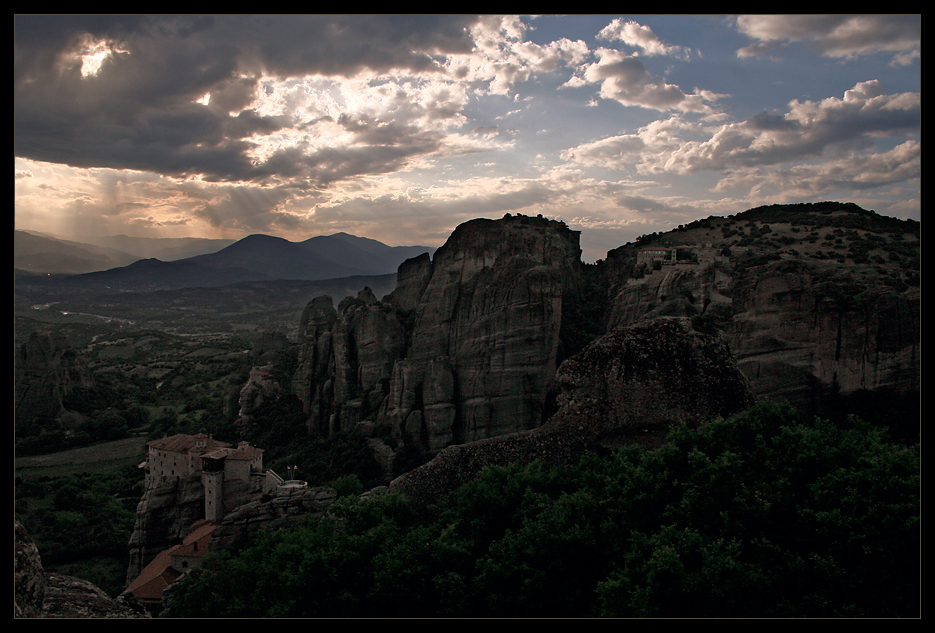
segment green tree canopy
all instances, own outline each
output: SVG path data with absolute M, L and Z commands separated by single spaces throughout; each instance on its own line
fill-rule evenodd
M 438 505 L 431 517 L 415 517 L 403 499 L 389 494 L 362 500 L 342 497 L 328 517 L 308 521 L 300 528 L 267 533 L 254 544 L 238 554 L 222 553 L 175 588 L 171 616 L 260 617 L 305 616 L 774 617 L 916 617 L 919 612 L 919 459 L 917 449 L 891 442 L 882 431 L 858 421 L 838 425 L 819 419 L 802 421 L 791 407 L 766 403 L 734 416 L 691 429 L 677 426 L 665 446 L 650 452 L 630 447 L 608 457 L 588 456 L 575 466 L 544 470 L 538 463 L 491 468 Z

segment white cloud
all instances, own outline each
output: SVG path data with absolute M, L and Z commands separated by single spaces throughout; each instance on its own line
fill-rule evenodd
M 714 112 L 711 104 L 720 96 L 710 92 L 686 93 L 680 88 L 652 75 L 638 57 L 613 49 L 601 48 L 594 52 L 598 62 L 585 64 L 579 74 L 565 85 L 572 87 L 588 84 L 599 84 L 601 98 L 617 101 L 626 106 L 635 106 L 663 111 L 676 110 L 708 114 Z
M 598 38 L 614 41 L 621 41 L 626 44 L 640 49 L 647 55 L 664 55 L 673 56 L 688 59 L 690 51 L 686 47 L 665 45 L 655 34 L 650 27 L 641 25 L 633 20 L 623 22 L 620 18 L 616 18 L 599 32 Z
M 737 52 L 741 56 L 750 56 L 773 50 L 782 43 L 803 41 L 824 55 L 837 58 L 851 58 L 880 53 L 894 54 L 894 63 L 903 65 L 920 56 L 921 40 L 921 20 L 919 15 L 827 15 L 809 14 L 805 15 L 744 15 L 736 17 L 736 26 L 743 33 L 757 41 L 752 45 Z
M 527 81 L 540 74 L 553 72 L 562 67 L 581 64 L 589 53 L 588 47 L 583 41 L 561 38 L 546 45 L 541 45 L 523 40 L 527 27 L 518 16 L 484 16 L 469 30 L 475 46 L 471 53 L 451 54 L 443 64 L 449 79 L 483 84 L 489 93 L 497 95 L 508 95 L 516 83 Z
M 671 174 L 685 177 L 703 172 L 720 173 L 717 181 L 707 193 L 718 196 L 733 191 L 744 191 L 747 200 L 763 203 L 837 195 L 847 198 L 857 192 L 917 182 L 921 172 L 921 142 L 910 138 L 887 150 L 878 145 L 886 138 L 898 139 L 920 132 L 921 106 L 919 93 L 887 94 L 878 80 L 858 83 L 841 98 L 790 102 L 785 113 L 763 112 L 747 120 L 708 127 L 690 121 L 681 113 L 643 126 L 635 133 L 617 135 L 580 144 L 561 153 L 570 164 L 633 172 L 658 179 Z M 624 208 L 661 211 L 662 207 L 654 207 L 648 198 L 631 193 L 617 199 Z M 673 213 L 687 211 L 690 205 L 666 204 Z
M 877 138 L 917 131 L 921 123 L 920 95 L 911 93 L 884 95 L 878 81 L 859 83 L 842 98 L 827 98 L 819 102 L 792 100 L 785 115 L 762 113 L 743 122 L 722 125 L 708 140 L 687 142 L 669 156 L 665 164 L 666 170 L 681 173 L 760 164 L 773 164 L 795 160 L 806 160 L 819 157 L 831 150 L 842 151 L 868 150 Z
M 751 197 L 783 195 L 786 199 L 807 198 L 821 195 L 842 194 L 853 197 L 855 192 L 913 181 L 921 177 L 921 144 L 916 141 L 907 141 L 888 151 L 869 154 L 855 154 L 832 161 L 825 161 L 817 164 L 807 163 L 791 165 L 787 167 L 759 166 L 731 170 L 719 180 L 714 190 L 720 192 L 735 190 L 748 190 Z

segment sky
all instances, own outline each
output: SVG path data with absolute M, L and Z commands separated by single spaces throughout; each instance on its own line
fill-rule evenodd
M 441 246 L 456 226 L 472 218 L 543 214 L 581 232 L 583 258 L 592 262 L 623 243 L 708 216 L 726 216 L 766 204 L 839 200 L 902 219 L 921 220 L 921 15 L 253 15 L 14 15 L 14 97 L 15 227 L 76 239 L 87 234 L 238 239 L 257 232 L 297 241 L 342 231 L 396 245 Z

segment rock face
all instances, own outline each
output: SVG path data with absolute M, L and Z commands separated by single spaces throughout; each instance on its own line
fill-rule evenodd
M 137 507 L 136 518 L 129 545 L 130 550 L 127 577 L 128 584 L 135 579 L 146 565 L 162 551 L 181 542 L 191 532 L 191 526 L 197 521 L 205 518 L 205 493 L 201 473 L 189 476 L 159 478 L 146 488 Z M 254 501 L 261 493 L 255 486 L 232 477 L 224 481 L 222 502 L 225 508 L 234 509 Z
M 733 318 L 728 338 L 741 366 L 758 393 L 806 407 L 816 385 L 831 386 L 843 393 L 887 388 L 900 392 L 919 391 L 921 334 L 920 292 L 918 288 L 900 291 L 884 286 L 864 282 L 849 274 L 828 274 L 802 262 L 790 261 L 764 265 L 748 272 L 735 287 Z
M 14 521 L 14 617 L 25 617 L 30 618 L 39 616 L 45 596 L 45 574 L 37 547 L 25 529 L 19 522 Z
M 17 352 L 15 360 L 15 416 L 17 424 L 26 424 L 36 420 L 56 421 L 60 423 L 66 413 L 63 403 L 65 396 L 75 388 L 92 386 L 94 382 L 89 371 L 76 355 L 63 335 L 47 331 L 33 332 Z
M 334 489 L 326 487 L 287 488 L 279 489 L 263 498 L 246 503 L 227 515 L 212 534 L 211 550 L 232 549 L 245 545 L 261 530 L 278 528 L 295 524 L 307 517 L 321 515 L 335 500 L 337 496 Z
M 127 576 L 127 584 L 138 576 L 143 568 L 160 552 L 180 542 L 195 521 L 204 518 L 204 493 L 201 474 L 184 478 L 167 478 L 146 489 L 137 507 L 134 529 L 129 544 L 129 560 Z
M 736 363 L 726 341 L 719 336 L 696 331 L 688 317 L 664 317 L 613 330 L 596 340 L 581 353 L 564 362 L 556 375 L 561 387 L 559 417 L 568 416 L 570 411 L 586 411 L 595 419 L 588 422 L 587 434 L 602 440 L 611 440 L 616 436 L 628 437 L 648 432 L 661 437 L 672 424 L 683 423 L 693 426 L 746 409 L 755 403 L 755 396 L 746 378 Z
M 685 315 L 708 318 L 720 325 L 739 365 L 758 397 L 788 402 L 804 412 L 820 412 L 824 401 L 833 393 L 852 394 L 856 392 L 886 390 L 902 394 L 918 393 L 920 386 L 920 292 L 918 288 L 895 288 L 873 279 L 863 279 L 845 267 L 834 268 L 797 259 L 781 260 L 739 269 L 725 258 L 720 266 L 673 266 L 621 287 L 610 304 L 610 327 L 633 324 L 662 315 Z
M 113 599 L 92 583 L 78 578 L 59 574 L 51 574 L 44 571 L 39 553 L 34 543 L 21 524 L 15 521 L 14 530 L 14 618 L 144 618 L 148 617 L 142 609 L 135 609 L 123 601 Z
M 692 425 L 747 409 L 756 401 L 747 381 L 738 368 L 723 338 L 695 331 L 688 318 L 662 318 L 614 330 L 595 340 L 581 353 L 561 363 L 556 375 L 561 389 L 558 399 L 559 410 L 541 427 L 444 449 L 430 462 L 392 481 L 388 489 L 407 496 L 420 511 L 477 475 L 483 468 L 512 462 L 527 463 L 538 459 L 545 467 L 574 463 L 588 451 L 607 449 L 624 444 L 658 445 L 672 424 L 683 422 Z
M 601 270 L 611 290 L 607 321 L 612 328 L 663 315 L 691 316 L 723 331 L 739 366 L 759 397 L 788 402 L 805 414 L 834 415 L 849 407 L 853 413 L 898 409 L 891 415 L 874 414 L 892 427 L 895 420 L 917 418 L 920 386 L 921 296 L 921 234 L 919 223 L 881 216 L 850 203 L 821 203 L 759 207 L 734 216 L 706 218 L 663 234 L 643 236 L 634 243 L 611 251 Z
M 265 402 L 276 399 L 281 394 L 281 387 L 272 377 L 272 370 L 270 364 L 258 367 L 252 367 L 247 381 L 242 387 L 237 398 L 237 417 L 243 422 L 249 422 L 254 412 Z
M 311 430 L 325 434 L 366 425 L 389 425 L 402 441 L 417 444 L 432 454 L 451 444 L 458 444 L 537 427 L 544 421 L 559 354 L 563 302 L 575 293 L 579 279 L 580 251 L 577 234 L 561 223 L 540 218 L 507 216 L 500 220 L 475 220 L 459 226 L 431 260 L 426 254 L 400 265 L 396 290 L 379 302 L 366 290 L 355 299 L 344 300 L 335 311 L 331 298 L 321 297 L 309 303 L 302 319 L 300 365 L 293 381 L 293 392 L 303 401 Z

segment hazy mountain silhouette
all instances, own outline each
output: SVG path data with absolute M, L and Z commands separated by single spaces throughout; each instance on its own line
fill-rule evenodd
M 401 262 L 425 252 L 435 252 L 432 247 L 391 247 L 376 240 L 340 233 L 335 235 L 314 237 L 302 242 L 291 242 L 282 238 L 260 234 L 250 235 L 216 252 L 170 261 L 153 258 L 142 259 L 129 265 L 91 273 L 28 280 L 32 283 L 87 290 L 150 290 L 192 287 L 213 287 L 245 282 L 284 280 L 316 281 L 355 276 L 394 274 Z
M 64 239 L 55 235 L 29 230 L 18 230 L 14 229 L 14 269 L 42 274 L 63 274 L 70 275 L 101 271 L 129 265 L 139 260 L 155 258 L 164 261 L 172 261 L 218 251 L 236 241 L 228 239 L 190 238 L 161 238 L 131 237 L 123 235 L 109 236 L 84 236 L 73 239 Z
M 173 261 L 215 252 L 237 241 L 230 239 L 198 238 L 194 237 L 172 238 L 134 237 L 123 235 L 111 236 L 83 236 L 79 238 L 81 241 L 101 247 L 116 249 L 134 255 L 133 261 L 153 258 L 165 261 Z
M 67 272 L 74 274 L 104 270 L 129 264 L 140 258 L 117 249 L 60 239 L 52 236 L 19 230 L 14 230 L 14 268 L 35 273 L 62 273 Z

